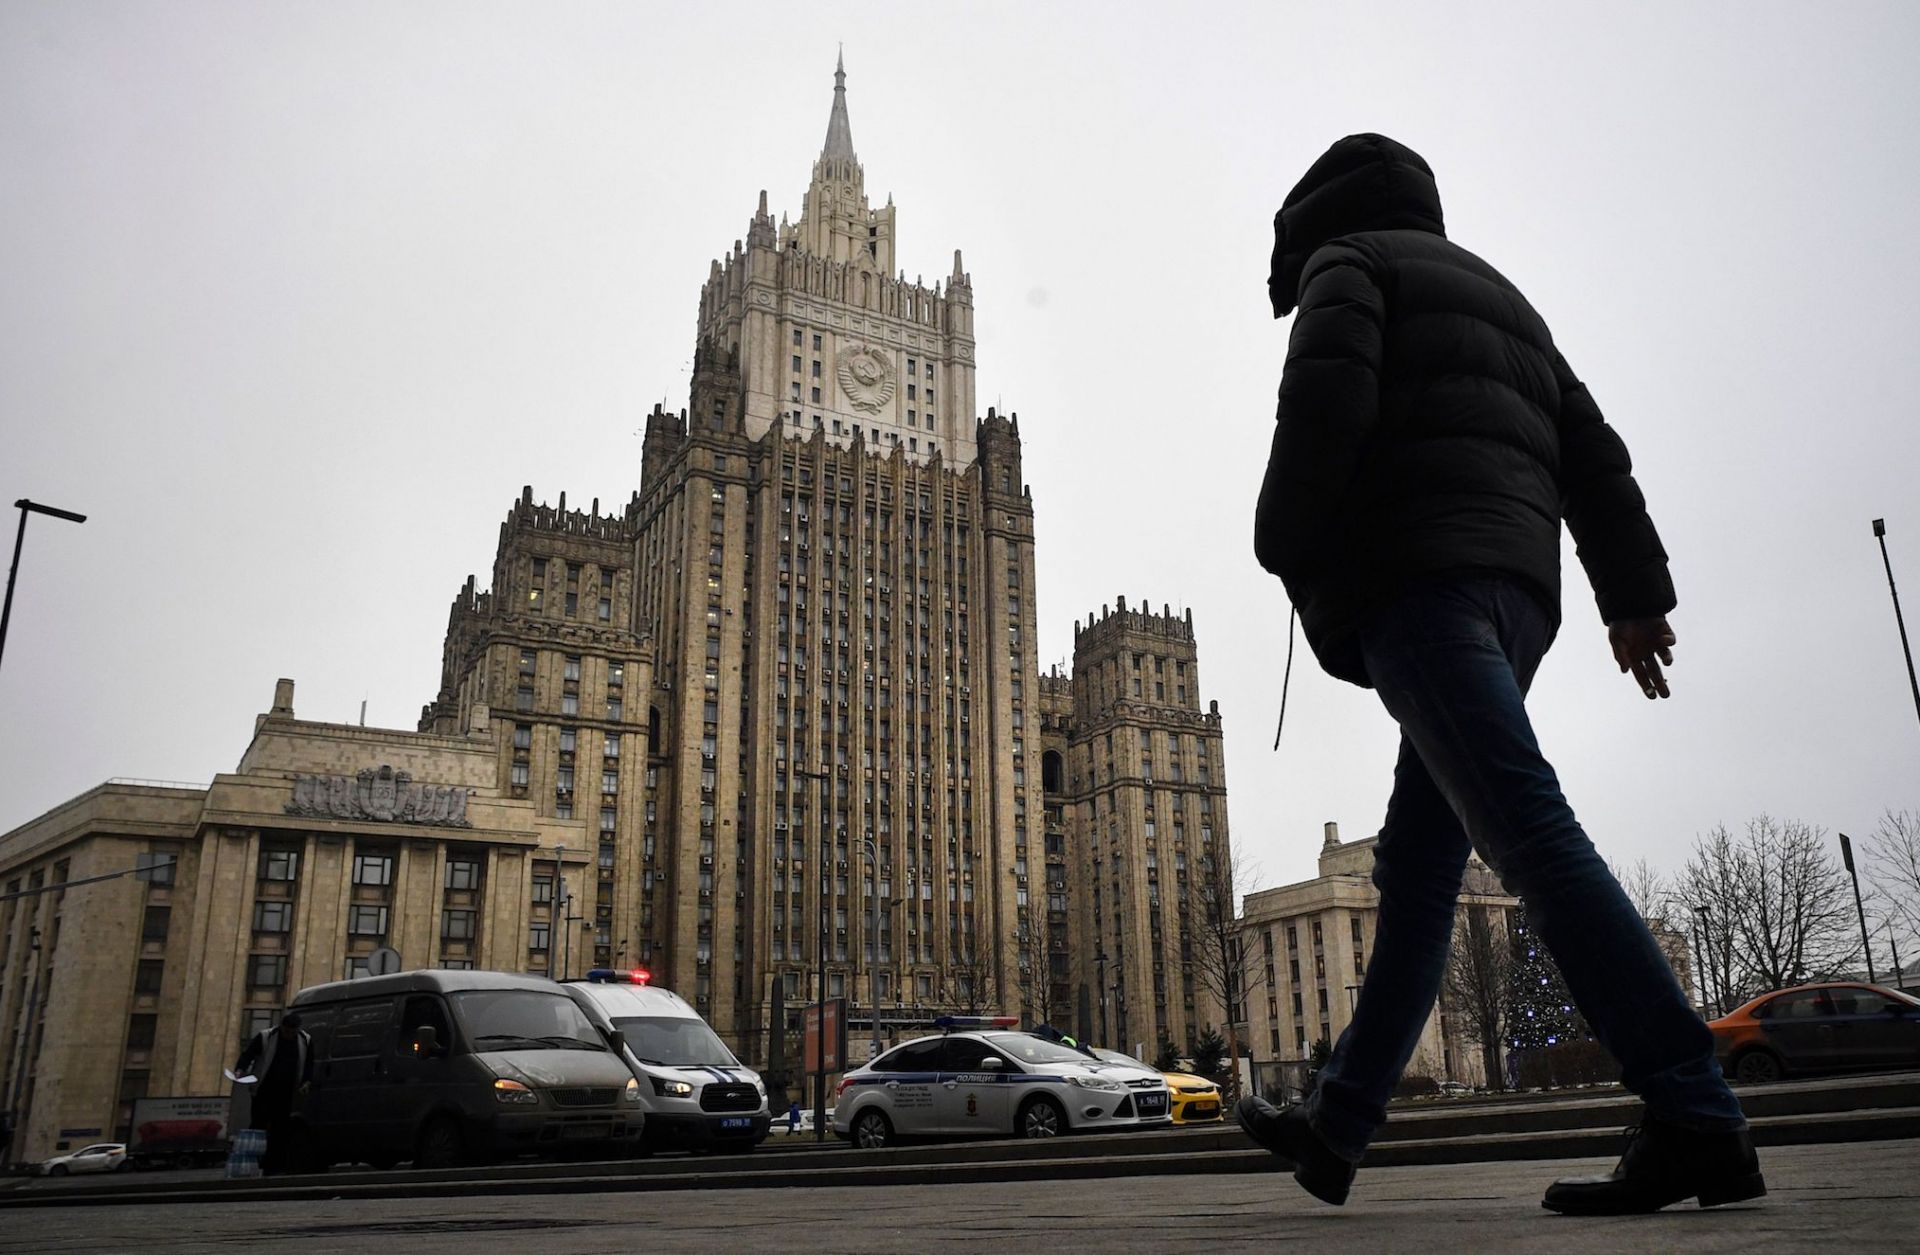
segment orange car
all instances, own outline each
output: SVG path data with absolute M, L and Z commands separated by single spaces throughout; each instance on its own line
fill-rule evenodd
M 1792 1074 L 1920 1066 L 1920 999 L 1884 987 L 1858 982 L 1831 982 L 1791 987 L 1762 994 L 1710 1024 L 1721 1066 L 1731 1079 L 1744 1083 L 1764 1083 Z

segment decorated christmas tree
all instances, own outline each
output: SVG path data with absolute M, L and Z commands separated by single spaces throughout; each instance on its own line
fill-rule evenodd
M 1520 907 L 1512 915 L 1508 933 L 1513 949 L 1508 987 L 1506 1020 L 1508 1047 L 1521 1052 L 1590 1039 L 1590 1032 L 1575 1006 L 1557 966 Z

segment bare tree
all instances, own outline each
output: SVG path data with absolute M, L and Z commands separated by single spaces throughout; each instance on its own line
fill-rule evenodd
M 1763 814 L 1748 823 L 1737 840 L 1721 825 L 1697 842 L 1677 890 L 1677 900 L 1692 913 L 1707 989 L 1722 1013 L 1753 993 L 1837 974 L 1860 955 L 1847 877 L 1827 851 L 1824 831 L 1794 820 L 1783 823 Z
M 1742 856 L 1725 825 L 1717 825 L 1710 833 L 1697 839 L 1693 854 L 1686 865 L 1674 890 L 1677 905 L 1687 913 L 1686 923 L 1694 941 L 1696 973 L 1704 1000 L 1713 1015 L 1723 1014 L 1743 1000 L 1751 990 L 1748 973 L 1739 956 L 1737 916 L 1748 878 L 1742 868 Z
M 1505 910 L 1479 905 L 1463 906 L 1456 924 L 1448 964 L 1443 977 L 1442 997 L 1445 1004 L 1463 1017 L 1468 1035 L 1480 1048 L 1484 1078 L 1489 1086 L 1505 1089 L 1505 1074 L 1500 1062 L 1508 985 L 1512 969 L 1512 948 L 1505 925 Z
M 1704 988 L 1696 973 L 1689 936 L 1690 912 L 1677 900 L 1675 888 L 1643 858 L 1626 867 L 1608 864 L 1610 870 L 1652 935 L 1682 987 Z
M 1674 920 L 1676 913 L 1673 892 L 1660 875 L 1643 857 L 1628 867 L 1615 866 L 1609 859 L 1608 866 L 1639 915 L 1653 930 L 1676 928 Z
M 991 950 L 983 950 L 969 933 L 964 939 L 957 939 L 950 956 L 941 992 L 941 1001 L 958 1014 L 977 1016 L 997 1011 L 999 996 L 996 962 Z
M 1257 872 L 1257 865 L 1242 862 L 1231 849 L 1223 860 L 1208 852 L 1201 853 L 1188 916 L 1193 922 L 1191 933 L 1194 982 L 1222 1008 L 1230 1071 L 1222 1092 L 1229 1103 L 1238 1095 L 1240 1046 L 1234 1017 L 1246 998 L 1245 966 L 1239 904 Z
M 1863 843 L 1868 881 L 1874 893 L 1876 913 L 1908 944 L 1907 955 L 1913 955 L 1920 944 L 1920 812 L 1888 811 L 1881 816 L 1876 832 Z
M 1016 972 L 1017 990 L 1022 1014 L 1031 1022 L 1054 1024 L 1070 1012 L 1064 990 L 1055 973 L 1056 962 L 1064 956 L 1064 947 L 1054 933 L 1045 911 L 1030 910 L 1022 919 L 1013 938 L 1018 959 Z

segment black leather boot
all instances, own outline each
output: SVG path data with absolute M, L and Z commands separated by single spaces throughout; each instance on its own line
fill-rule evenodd
M 1607 1176 L 1561 1179 L 1548 1188 L 1542 1206 L 1563 1214 L 1602 1215 L 1649 1213 L 1693 1197 L 1705 1208 L 1762 1197 L 1767 1190 L 1748 1131 L 1694 1131 L 1647 1116 L 1639 1127 L 1629 1130 L 1629 1144 L 1617 1167 Z
M 1250 1137 L 1281 1160 L 1294 1166 L 1294 1179 L 1313 1196 L 1335 1206 L 1345 1204 L 1357 1166 L 1334 1152 L 1310 1126 L 1304 1107 L 1297 1105 L 1281 1110 L 1257 1096 L 1244 1097 L 1236 1104 L 1234 1117 Z

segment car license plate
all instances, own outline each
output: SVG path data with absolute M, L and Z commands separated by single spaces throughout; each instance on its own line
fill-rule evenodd
M 1158 1115 L 1165 1114 L 1167 1107 L 1167 1097 L 1163 1094 L 1146 1094 L 1139 1097 L 1137 1105 L 1142 1116 Z
M 725 1129 L 749 1129 L 753 1126 L 751 1117 L 727 1117 L 720 1120 L 720 1128 Z
M 605 1139 L 611 1135 L 610 1127 L 604 1124 L 572 1124 L 564 1127 L 563 1138 L 570 1140 Z

